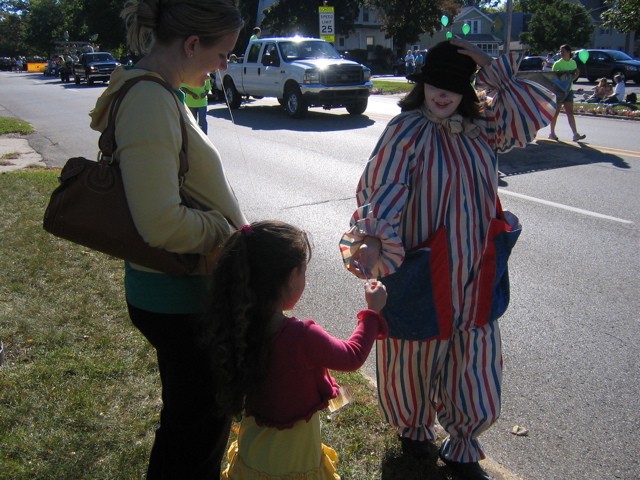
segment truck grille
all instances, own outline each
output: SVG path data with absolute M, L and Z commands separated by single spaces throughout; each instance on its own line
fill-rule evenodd
M 322 84 L 329 86 L 363 84 L 363 68 L 359 66 L 343 65 L 337 65 L 335 66 L 331 66 L 328 70 L 323 73 Z
M 115 66 L 113 65 L 97 65 L 93 64 L 96 69 L 98 73 L 105 74 L 110 74 L 115 70 Z

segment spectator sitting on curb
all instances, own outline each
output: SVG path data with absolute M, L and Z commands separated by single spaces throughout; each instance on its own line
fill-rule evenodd
M 623 75 L 618 74 L 614 76 L 614 80 L 616 83 L 615 89 L 613 95 L 607 96 L 603 101 L 603 103 L 611 104 L 622 103 L 624 102 L 626 88 Z
M 598 80 L 598 84 L 593 88 L 593 94 L 591 95 L 585 94 L 584 101 L 587 103 L 598 103 L 602 102 L 605 98 L 613 94 L 613 90 L 612 86 L 608 82 L 607 78 L 603 77 Z

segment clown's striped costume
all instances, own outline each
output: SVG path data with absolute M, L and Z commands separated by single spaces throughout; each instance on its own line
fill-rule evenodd
M 470 121 L 457 115 L 443 121 L 432 115 L 426 107 L 401 113 L 391 121 L 380 138 L 357 187 L 358 208 L 351 219 L 351 229 L 342 237 L 341 250 L 346 266 L 366 235 L 378 236 L 382 242 L 381 259 L 373 270 L 373 275 L 381 277 L 395 272 L 404 259 L 405 252 L 422 243 L 442 225 L 447 229 L 453 310 L 453 333 L 449 339 L 413 341 L 390 338 L 377 343 L 378 388 L 381 409 L 387 421 L 396 426 L 400 435 L 419 440 L 434 439 L 433 425 L 436 417 L 450 435 L 441 448 L 441 455 L 450 460 L 473 463 L 485 457 L 478 436 L 499 417 L 502 364 L 500 334 L 497 321 L 478 326 L 476 317 L 481 301 L 478 270 L 490 221 L 496 214 L 498 179 L 497 153 L 503 153 L 514 147 L 523 147 L 535 138 L 536 131 L 550 123 L 556 108 L 553 94 L 539 85 L 515 77 L 521 55 L 512 54 L 500 57 L 478 72 L 478 83 L 488 85 L 491 98 L 482 118 Z

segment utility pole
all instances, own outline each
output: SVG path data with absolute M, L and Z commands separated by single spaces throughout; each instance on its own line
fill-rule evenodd
M 504 43 L 503 53 L 506 54 L 510 53 L 511 33 L 512 27 L 513 5 L 512 0 L 507 0 L 507 10 L 505 30 Z

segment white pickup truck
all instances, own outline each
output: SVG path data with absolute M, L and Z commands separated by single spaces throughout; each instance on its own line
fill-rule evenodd
M 350 114 L 360 115 L 366 110 L 372 85 L 370 69 L 356 62 L 343 58 L 330 43 L 316 38 L 284 37 L 282 38 L 265 38 L 253 41 L 248 44 L 244 57 L 240 58 L 237 63 L 229 63 L 227 71 L 218 71 L 216 77 L 217 88 L 224 91 L 229 107 L 235 110 L 241 106 L 243 96 L 264 97 L 275 97 L 285 109 L 288 115 L 293 118 L 303 118 L 310 107 L 320 106 L 326 109 L 345 107 Z

